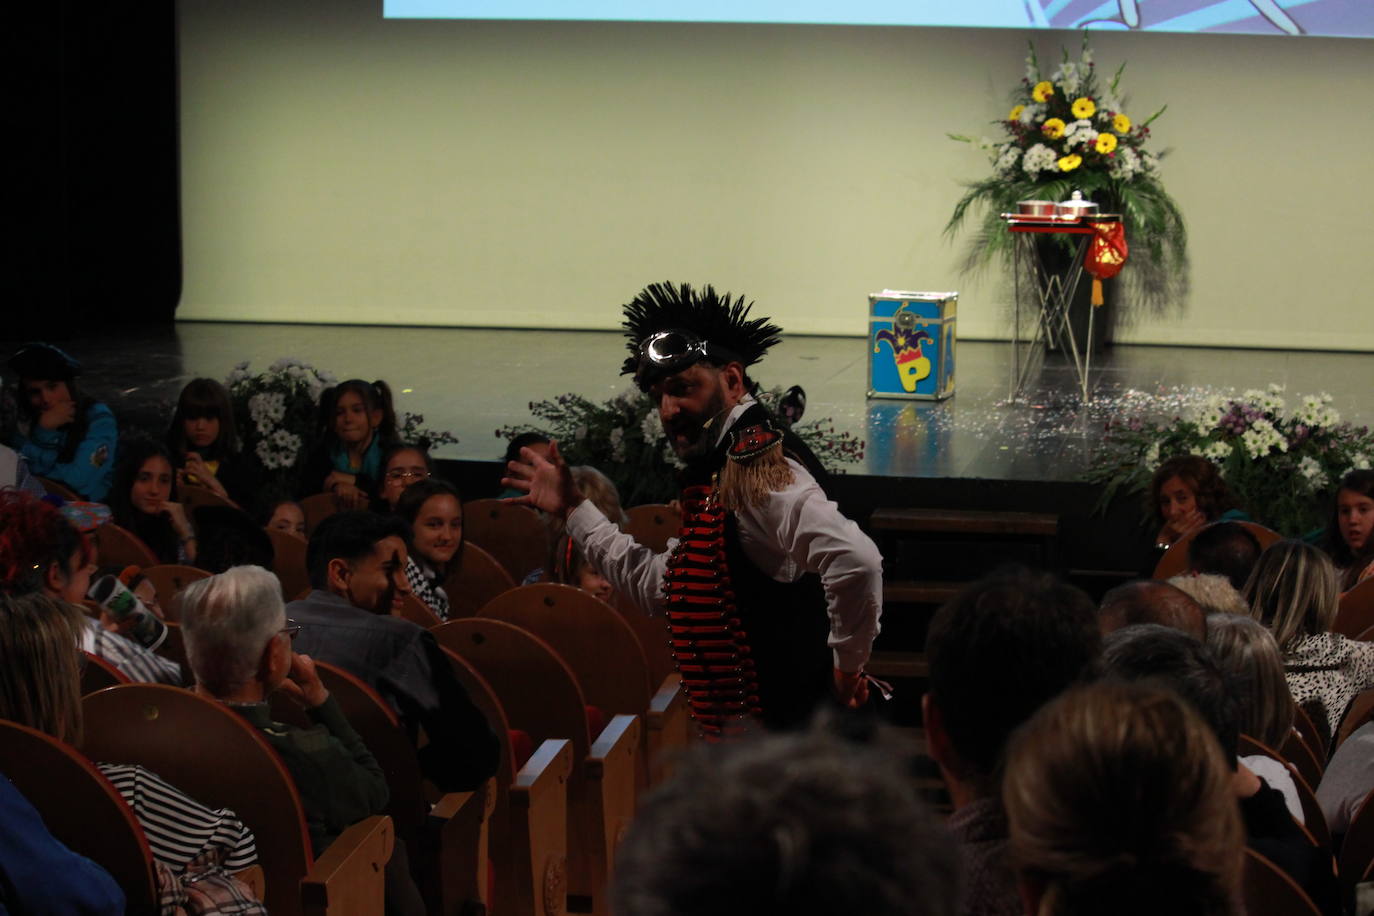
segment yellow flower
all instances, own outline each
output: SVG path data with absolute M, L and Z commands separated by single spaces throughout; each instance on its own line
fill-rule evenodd
M 1060 158 L 1057 163 L 1060 170 L 1064 172 L 1068 172 L 1077 168 L 1082 163 L 1082 157 L 1077 154 L 1072 154 Z
M 1111 153 L 1117 148 L 1118 142 L 1116 136 L 1111 133 L 1102 133 L 1098 135 L 1095 144 L 1095 148 L 1098 153 L 1105 154 Z
M 1130 131 L 1132 123 L 1128 116 L 1119 112 L 1113 119 L 1113 129 L 1118 133 L 1124 135 Z
M 1007 120 L 1012 121 L 1018 121 L 1025 110 L 1025 106 L 1018 104 L 1012 108 L 1008 116 Z
M 1080 97 L 1074 101 L 1071 107 L 1071 111 L 1076 118 L 1083 119 L 1092 117 L 1096 111 L 1095 103 L 1091 99 L 1084 97 Z
M 1064 135 L 1066 126 L 1064 121 L 1058 118 L 1049 118 L 1042 124 L 1042 130 L 1046 137 L 1052 140 L 1059 139 Z
M 1044 103 L 1054 95 L 1054 89 L 1052 84 L 1048 81 L 1041 81 L 1035 85 L 1032 91 L 1033 100 L 1039 103 Z

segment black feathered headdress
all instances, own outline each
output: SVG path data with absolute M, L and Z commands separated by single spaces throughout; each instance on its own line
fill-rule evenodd
M 770 318 L 748 319 L 752 303 L 746 304 L 743 295 L 733 300 L 728 293 L 718 294 L 710 284 L 697 291 L 688 284 L 663 283 L 649 284 L 624 309 L 627 346 L 631 353 L 622 367 L 622 374 L 633 374 L 640 387 L 646 389 L 659 379 L 703 360 L 722 364 L 737 361 L 747 368 L 760 361 L 769 349 L 780 340 L 781 328 L 770 323 Z

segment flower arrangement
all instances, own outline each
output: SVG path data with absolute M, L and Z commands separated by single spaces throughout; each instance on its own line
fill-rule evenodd
M 1105 85 L 1099 78 L 1085 34 L 1079 58 L 1071 61 L 1066 50 L 1058 68 L 1043 76 L 1033 44 L 1029 50 L 1023 82 L 1013 93 L 1010 111 L 996 123 L 1007 137 L 1001 142 L 950 133 L 950 137 L 988 151 L 994 174 L 967 186 L 946 227 L 946 234 L 956 233 L 977 209 L 984 211 L 965 259 L 965 270 L 976 271 L 995 259 L 1011 257 L 1013 239 L 999 214 L 1016 210 L 1017 201 L 1032 199 L 1066 201 L 1075 189 L 1099 204 L 1103 212 L 1121 212 L 1131 255 L 1122 276 L 1127 282 L 1128 298 L 1156 311 L 1175 301 L 1186 285 L 1186 233 L 1183 216 L 1160 182 L 1159 155 L 1147 150 L 1152 124 L 1167 109 L 1167 105 L 1141 121 L 1130 117 L 1120 86 L 1124 62 Z
M 296 476 L 305 458 L 306 448 L 314 432 L 319 398 L 325 389 L 338 382 L 330 372 L 316 369 L 296 359 L 284 357 L 273 363 L 265 372 L 253 374 L 247 361 L 237 364 L 225 380 L 245 453 L 257 463 L 265 489 L 284 494 L 293 491 Z
M 1301 397 L 1296 407 L 1289 408 L 1281 387 L 1272 384 L 1267 390 L 1250 389 L 1238 397 L 1216 396 L 1186 417 L 1177 417 L 1166 423 L 1147 423 L 1134 419 L 1109 423 L 1104 449 L 1087 477 L 1105 485 L 1102 506 L 1120 492 L 1145 492 L 1160 461 L 1177 454 L 1198 454 L 1216 463 L 1233 495 L 1255 520 L 1288 536 L 1298 537 L 1326 525 L 1330 498 L 1343 475 L 1352 469 L 1369 468 L 1374 457 L 1374 436 L 1369 429 L 1342 422 L 1327 393 Z
M 656 405 L 647 394 L 633 389 L 600 404 L 578 395 L 564 394 L 550 400 L 529 403 L 529 410 L 545 425 L 519 424 L 496 429 L 496 437 L 508 440 L 527 432 L 536 432 L 558 441 L 560 452 L 569 465 L 591 465 L 607 475 L 616 485 L 624 506 L 670 501 L 678 496 L 674 472 L 684 466 L 667 441 Z M 828 418 L 796 424 L 792 429 L 830 471 L 840 471 L 839 465 L 863 460 L 864 442 L 848 432 L 836 432 Z M 759 391 L 756 396 L 776 416 L 784 392 L 780 388 Z

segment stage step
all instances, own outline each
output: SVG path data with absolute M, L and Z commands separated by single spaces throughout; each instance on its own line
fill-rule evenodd
M 869 521 L 870 530 L 922 533 L 995 534 L 1031 537 L 1055 537 L 1058 532 L 1059 515 L 1048 513 L 997 511 L 906 508 L 880 508 L 874 510 Z
M 884 582 L 883 595 L 884 603 L 898 603 L 942 605 L 956 595 L 965 583 L 952 582 L 902 580 Z

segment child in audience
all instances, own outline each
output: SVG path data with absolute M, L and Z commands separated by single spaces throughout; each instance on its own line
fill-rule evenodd
M 1245 837 L 1231 785 L 1231 775 L 1215 735 L 1186 701 L 1163 689 L 1128 683 L 1100 683 L 1072 689 L 1040 710 L 1011 742 L 1002 783 L 1009 824 L 1011 855 L 1018 869 L 1025 912 L 1047 916 L 1094 913 L 1208 916 L 1229 916 L 1240 912 L 1240 883 Z
M 181 880 L 213 883 L 243 908 L 231 910 L 239 914 L 266 914 L 265 908 L 252 898 L 250 891 L 227 874 L 253 865 L 258 858 L 253 836 L 231 810 L 207 808 L 143 767 L 102 762 L 97 765 L 132 809 L 147 838 L 158 867 L 159 886 L 164 899 L 177 899 Z M 0 593 L 0 717 L 27 726 L 79 747 L 81 741 L 80 648 L 84 624 L 78 608 L 38 592 L 19 596 Z
M 1217 613 L 1208 615 L 1206 643 L 1218 665 L 1231 679 L 1236 688 L 1239 731 L 1276 752 L 1284 745 L 1293 729 L 1295 706 L 1286 681 L 1281 655 L 1272 634 L 1257 620 L 1234 613 Z M 1241 757 L 1240 762 L 1282 794 L 1289 812 L 1297 822 L 1303 823 L 1305 818 L 1292 775 L 1278 758 L 1257 754 Z M 1213 576 L 1228 588 L 1229 582 Z
M 413 595 L 421 600 L 442 620 L 449 620 L 450 602 L 442 585 L 449 574 L 461 565 L 463 545 L 463 511 L 458 492 L 452 484 L 437 478 L 427 478 L 407 487 L 400 493 L 395 506 L 396 514 L 411 526 L 411 549 L 407 557 L 406 574 Z
M 1296 703 L 1305 708 L 1320 706 L 1321 716 L 1313 715 L 1315 727 L 1326 729 L 1325 738 L 1335 735 L 1348 703 L 1359 693 L 1374 686 L 1374 643 L 1359 642 L 1329 631 L 1338 610 L 1337 576 L 1329 558 L 1320 549 L 1296 540 L 1280 540 L 1264 551 L 1244 591 L 1252 616 L 1270 629 L 1283 655 L 1289 688 Z
M 174 461 L 178 483 L 206 487 L 223 498 L 245 506 L 252 498 L 254 485 L 248 463 L 240 453 L 234 418 L 228 392 L 220 382 L 206 378 L 196 378 L 183 388 L 166 437 L 167 447 Z
M 197 551 L 196 535 L 184 507 L 174 500 L 176 479 L 170 454 L 163 445 L 145 437 L 130 438 L 121 446 L 121 456 L 115 472 L 110 501 L 115 523 L 129 530 L 145 543 L 163 564 L 189 564 L 195 562 Z
M 1148 509 L 1160 525 L 1156 540 L 1156 548 L 1165 549 L 1191 531 L 1220 518 L 1243 518 L 1217 468 L 1205 458 L 1195 455 L 1180 455 L 1166 459 L 1154 473 L 1148 493 Z
M 615 593 L 609 581 L 589 563 L 583 553 L 559 526 L 554 529 L 554 539 L 549 560 L 545 568 L 533 571 L 526 577 L 525 582 L 548 581 L 571 585 L 589 593 L 608 603 L 615 602 Z M 570 469 L 574 480 L 583 493 L 607 518 L 623 529 L 628 522 L 615 484 L 603 473 L 589 466 L 575 466 Z
M 109 492 L 118 436 L 116 418 L 107 406 L 81 394 L 74 381 L 81 371 L 80 364 L 58 348 L 42 343 L 25 345 L 12 356 L 7 364 L 18 376 L 17 395 L 24 423 L 9 443 L 26 459 L 30 473 L 54 480 L 68 487 L 84 499 L 103 502 Z
M 398 499 L 406 488 L 431 477 L 433 473 L 433 463 L 424 444 L 401 443 L 387 450 L 383 458 L 383 477 L 378 495 L 378 511 L 395 511 Z
M 264 527 L 294 535 L 306 540 L 306 521 L 303 509 L 299 503 L 293 500 L 282 500 L 271 507 Z
M 302 474 L 302 496 L 324 491 L 333 493 L 340 509 L 366 509 L 382 478 L 382 455 L 397 440 L 396 423 L 390 387 L 383 381 L 368 382 L 352 378 L 325 391 L 320 402 L 318 440 Z
M 1364 580 L 1374 577 L 1374 470 L 1352 470 L 1342 479 L 1336 497 L 1331 519 L 1326 530 L 1326 548 L 1340 574 L 1340 591 L 1348 591 Z

